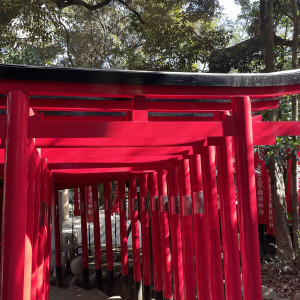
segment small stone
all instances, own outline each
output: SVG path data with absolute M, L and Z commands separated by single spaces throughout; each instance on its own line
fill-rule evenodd
M 293 300 L 300 300 L 300 292 L 298 292 L 294 295 Z
M 263 299 L 266 300 L 271 300 L 275 298 L 276 296 L 276 294 L 272 289 L 265 286 L 262 286 L 262 291 Z
M 70 287 L 72 286 L 76 286 L 81 287 L 82 285 L 82 278 L 78 276 L 74 276 L 70 282 Z
M 82 273 L 82 258 L 80 257 L 75 258 L 72 262 L 71 261 L 70 267 L 72 274 L 77 275 L 83 274 Z

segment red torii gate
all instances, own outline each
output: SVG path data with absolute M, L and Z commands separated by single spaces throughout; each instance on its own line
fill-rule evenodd
M 126 243 L 124 235 L 124 179 L 130 179 L 130 206 L 132 225 L 137 226 L 135 180 L 140 180 L 142 205 L 143 275 L 145 300 L 150 298 L 149 266 L 149 249 L 145 248 L 149 235 L 149 214 L 147 210 L 147 187 L 150 192 L 154 278 L 154 289 L 158 299 L 191 299 L 223 299 L 224 295 L 218 210 L 217 193 L 220 197 L 221 224 L 223 245 L 226 299 L 242 299 L 232 163 L 232 153 L 234 148 L 236 162 L 240 243 L 244 299 L 261 299 L 261 290 L 253 151 L 253 144 L 272 144 L 276 135 L 300 135 L 299 122 L 262 122 L 256 118 L 251 119 L 251 111 L 276 108 L 278 104 L 277 96 L 295 94 L 300 92 L 300 70 L 265 74 L 204 74 L 91 70 L 27 67 L 10 65 L 0 65 L 0 92 L 7 98 L 0 98 L 0 108 L 6 110 L 6 114 L 0 117 L 1 156 L 4 179 L 4 189 L 1 252 L 1 299 L 48 299 L 49 292 L 51 229 L 51 208 L 54 187 L 54 205 L 58 207 L 57 190 L 118 180 L 120 184 L 121 214 L 122 275 L 126 278 L 128 271 L 126 264 Z M 135 228 L 133 247 L 135 252 L 134 277 L 137 293 L 141 277 L 138 256 L 138 233 Z M 47 115 L 47 111 L 71 111 L 96 112 L 96 115 L 75 116 Z M 59 249 L 59 222 L 56 208 L 54 216 L 56 235 L 56 248 Z M 214 113 L 210 116 L 175 116 L 179 113 Z M 106 214 L 110 214 L 110 195 L 106 188 Z M 217 191 L 215 170 L 216 156 L 219 176 L 219 190 Z M 86 260 L 84 262 L 84 283 L 88 284 Z M 58 250 L 56 257 L 57 274 L 61 264 Z M 152 116 L 152 112 L 167 113 L 172 115 Z M 171 276 L 170 250 L 172 252 L 173 282 Z M 113 270 L 111 266 L 108 270 L 112 285 Z M 102 116 L 101 112 L 113 112 L 118 114 Z M 83 209 L 85 193 L 81 193 Z M 111 246 L 108 231 L 107 246 Z M 169 214 L 171 233 L 168 228 Z M 172 236 L 170 245 L 168 234 Z

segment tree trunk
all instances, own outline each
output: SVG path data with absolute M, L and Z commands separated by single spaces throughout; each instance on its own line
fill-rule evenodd
M 299 204 L 298 181 L 298 154 L 293 152 L 291 160 L 291 198 L 292 220 L 292 231 L 293 245 L 297 256 L 299 256 Z M 293 25 L 294 29 L 293 33 L 292 52 L 292 68 L 297 70 L 298 66 L 298 41 L 300 30 L 300 18 L 297 12 L 297 0 L 291 0 L 292 13 L 293 17 Z M 298 100 L 295 94 L 292 98 L 292 121 L 298 121 Z M 293 137 L 293 139 L 296 143 L 297 137 Z M 299 268 L 299 263 L 297 263 L 297 264 Z
M 291 163 L 291 198 L 292 220 L 292 233 L 293 243 L 294 249 L 297 256 L 299 253 L 299 245 L 298 240 L 299 240 L 298 236 L 299 232 L 299 208 L 298 181 L 298 157 L 299 156 L 294 153 L 292 154 Z
M 260 9 L 262 21 L 261 20 L 262 27 L 261 29 L 263 33 L 264 37 L 264 43 L 265 63 L 266 67 L 265 68 L 265 72 L 269 73 L 270 72 L 275 72 L 275 56 L 274 49 L 275 45 L 274 40 L 275 33 L 274 32 L 274 16 L 273 14 L 274 0 L 260 0 Z M 266 115 L 267 119 L 271 121 L 276 121 L 276 110 L 269 110 Z M 275 179 L 276 178 L 271 178 L 271 181 Z
M 288 220 L 287 215 L 286 200 L 285 195 L 285 187 L 283 177 L 283 168 L 276 159 L 272 157 L 268 165 L 271 179 L 272 200 L 274 215 L 275 226 L 276 238 L 276 243 L 277 245 L 276 254 L 283 259 L 291 261 L 295 259 L 295 255 L 293 250 L 292 241 L 290 236 Z
M 289 260 L 294 260 L 295 256 L 289 230 L 289 226 L 288 222 L 286 204 L 285 186 L 283 178 L 283 168 L 273 156 L 270 160 L 269 166 L 272 195 L 272 201 L 273 205 L 277 248 L 276 252 L 279 257 Z M 264 40 L 266 72 L 275 72 L 274 35 L 275 37 L 274 28 L 274 0 L 261 0 L 261 12 L 265 11 L 264 20 L 264 28 L 262 28 L 264 35 Z M 276 121 L 276 110 L 269 110 L 267 113 L 267 118 L 271 121 Z
M 274 39 L 275 35 L 274 28 L 274 0 L 266 0 L 261 2 L 262 5 L 264 1 L 264 7 L 261 7 L 261 9 L 264 9 L 265 13 L 264 23 L 265 25 L 263 29 L 264 31 L 264 40 L 265 56 L 266 72 L 274 72 L 275 70 L 275 54 L 274 50 L 275 46 Z

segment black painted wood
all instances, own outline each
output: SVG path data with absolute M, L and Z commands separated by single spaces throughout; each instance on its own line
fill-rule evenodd
M 106 70 L 90 69 L 59 68 L 53 67 L 42 67 L 6 64 L 0 64 L 0 79 L 28 80 L 47 81 L 72 82 L 86 82 L 93 83 L 116 84 L 148 85 L 179 86 L 212 86 L 245 87 L 280 86 L 300 84 L 300 69 L 273 73 L 230 74 L 196 73 L 162 72 L 136 71 Z

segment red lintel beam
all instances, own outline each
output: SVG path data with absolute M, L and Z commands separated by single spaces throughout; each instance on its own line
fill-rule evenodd
M 112 177 L 116 174 L 120 174 L 141 173 L 148 173 L 153 171 L 153 169 L 160 169 L 158 164 L 153 166 L 155 167 L 152 167 L 148 165 L 141 165 L 137 167 L 133 167 L 109 168 L 101 168 L 79 169 L 59 169 L 53 170 L 53 173 L 58 175 L 59 176 L 58 174 L 64 174 L 62 175 L 61 176 L 66 176 L 70 175 L 70 176 L 78 174 L 84 174 L 87 176 L 91 175 L 89 174 L 100 176 L 108 176 Z
M 294 121 L 284 121 L 280 122 L 254 122 L 252 123 L 253 129 L 253 136 L 300 136 L 300 122 Z
M 90 147 L 105 146 L 142 146 L 146 145 L 153 146 L 181 145 L 188 144 L 204 139 L 204 137 L 211 137 L 235 135 L 235 131 L 233 125 L 233 120 L 224 122 L 222 127 L 222 122 L 205 122 L 205 126 L 201 125 L 196 122 L 187 122 L 183 123 L 173 122 L 167 122 L 131 123 L 124 126 L 126 122 L 92 122 L 88 123 L 76 122 L 47 122 L 29 121 L 29 138 L 35 137 L 41 137 L 36 140 L 36 147 L 82 147 L 86 146 Z M 253 122 L 253 128 L 254 144 L 264 144 L 263 140 L 254 141 L 259 137 L 286 136 L 296 136 L 300 135 L 300 122 L 286 121 L 288 122 Z M 6 138 L 6 118 L 0 118 L 0 138 Z M 110 134 L 109 138 L 93 139 L 102 135 L 107 135 Z M 123 134 L 128 133 L 120 137 L 121 133 L 113 130 L 119 130 L 123 125 Z M 104 127 L 108 124 L 110 124 L 107 133 Z M 142 126 L 147 127 L 145 132 Z M 83 130 L 91 130 L 87 133 Z M 136 130 L 140 130 L 140 132 L 133 132 Z M 78 128 L 82 129 L 77 133 Z M 83 137 L 78 139 L 76 136 Z M 265 143 L 270 145 L 270 142 Z
M 48 159 L 55 158 L 65 158 L 78 157 L 101 157 L 106 156 L 112 157 L 119 156 L 155 156 L 175 154 L 192 154 L 192 146 L 177 146 L 173 147 L 171 146 L 169 147 L 120 147 L 86 148 L 58 148 L 42 149 L 41 152 L 42 158 L 47 157 Z
M 219 102 L 215 101 L 201 102 L 188 102 L 184 101 L 180 102 L 164 101 L 147 101 L 147 110 L 150 112 L 194 112 L 217 111 L 231 111 L 231 102 Z M 264 101 L 260 101 L 252 102 L 251 105 L 252 111 L 271 109 L 276 109 L 279 104 L 279 100 L 278 99 L 274 100 Z
M 109 100 L 74 99 L 44 98 L 30 98 L 30 107 L 35 110 L 54 111 L 115 111 L 113 112 L 130 111 L 132 108 L 131 101 Z M 182 102 L 176 101 L 177 102 L 167 101 L 146 101 L 146 110 L 150 112 L 188 112 L 211 111 L 224 111 L 231 110 L 231 102 L 218 102 L 214 101 L 200 102 L 187 102 L 182 99 Z M 274 100 L 251 102 L 252 111 L 270 109 L 274 109 L 278 107 L 279 101 L 278 99 Z M 0 107 L 5 108 L 6 104 L 5 99 L 0 99 Z
M 88 157 L 54 158 L 50 158 L 48 161 L 52 169 L 56 169 L 56 165 L 60 170 L 64 166 L 69 166 L 65 169 L 74 168 L 90 168 L 129 167 L 139 166 L 143 165 L 151 168 L 164 164 L 165 165 L 172 161 L 179 159 L 182 159 L 182 155 L 163 155 L 161 156 L 146 156 L 138 157 L 140 156 L 135 156 L 105 157 Z
M 146 137 L 150 138 L 191 137 L 225 136 L 235 136 L 235 131 L 234 120 L 229 118 L 222 122 L 216 121 L 201 123 L 201 125 L 196 122 L 141 122 L 84 122 L 39 122 L 37 121 L 29 122 L 28 135 L 29 138 L 98 138 L 107 138 L 105 137 L 125 139 L 126 138 L 141 138 Z
M 115 176 L 107 177 L 108 176 L 92 177 L 81 176 L 74 178 L 66 178 L 66 179 L 62 181 L 58 181 L 54 182 L 55 186 L 55 188 L 59 189 L 63 189 L 74 188 L 80 184 L 80 183 L 89 184 L 98 184 L 99 182 L 103 182 L 108 179 L 113 181 L 121 179 L 125 180 L 125 178 L 136 178 L 138 174 L 134 173 L 136 174 L 129 174 L 121 176 L 118 174 L 113 175 Z
M 123 162 L 107 163 L 103 162 L 99 163 L 95 162 L 91 163 L 83 163 L 85 162 L 80 163 L 76 163 L 72 162 L 66 163 L 62 162 L 58 163 L 49 163 L 49 169 L 53 170 L 54 169 L 71 169 L 92 168 L 103 168 L 130 167 L 142 167 L 145 169 L 149 170 L 153 170 L 154 168 L 159 169 L 163 166 L 167 167 L 166 166 L 170 163 L 173 162 L 178 159 L 182 158 L 182 156 L 174 156 L 174 158 L 157 161 L 147 162 Z
M 36 115 L 38 116 L 42 115 L 42 120 L 47 121 L 59 121 L 70 122 L 70 121 L 83 122 L 98 121 L 96 122 L 103 121 L 126 121 L 126 116 L 121 115 L 113 116 L 107 116 L 79 115 L 46 115 L 40 113 Z
M 255 135 L 257 136 L 253 136 L 253 144 L 256 145 L 275 145 L 276 143 L 276 137 L 274 136 L 265 136 Z M 205 146 L 218 146 L 222 140 L 222 138 L 216 137 L 209 137 L 204 145 Z
M 132 122 L 121 122 L 117 121 L 105 122 L 90 122 L 86 123 L 76 122 L 47 122 L 29 121 L 29 137 L 52 138 L 67 138 L 84 137 L 88 138 L 93 137 L 114 137 L 119 138 L 134 137 L 138 138 L 145 137 L 154 138 L 152 137 L 165 138 L 174 137 L 174 132 L 176 132 L 176 137 L 194 137 L 235 136 L 235 130 L 234 122 L 232 118 L 228 118 L 225 122 L 212 122 L 210 121 L 201 123 L 201 128 L 197 122 L 187 122 L 180 124 L 176 122 L 142 122 L 138 123 Z M 254 130 L 259 126 L 259 130 L 256 132 L 254 131 L 254 135 L 263 133 L 263 136 L 286 135 L 300 135 L 300 124 L 296 122 L 253 122 Z
M 30 107 L 34 109 L 48 111 L 108 111 L 124 111 L 131 110 L 131 101 L 109 100 L 100 100 L 78 99 L 63 99 L 55 98 L 57 99 L 49 98 L 30 98 Z
M 183 156 L 179 155 L 171 155 L 149 156 L 137 156 L 123 156 L 114 156 L 112 157 L 108 155 L 110 154 L 106 154 L 106 155 L 94 157 L 79 157 L 81 156 L 75 157 L 60 157 L 54 158 L 56 157 L 51 157 L 47 160 L 49 164 L 62 163 L 92 163 L 90 164 L 97 163 L 103 163 L 107 164 L 114 163 L 119 163 L 121 164 L 126 163 L 130 164 L 131 163 L 143 163 L 158 162 L 166 160 L 175 159 L 179 159 Z
M 43 120 L 46 121 L 60 121 L 69 122 L 78 121 L 82 122 L 99 121 L 127 121 L 127 119 L 125 115 L 111 116 L 101 116 L 79 115 L 81 116 L 73 115 L 43 115 Z M 212 121 L 215 119 L 212 117 L 202 117 L 191 116 L 193 117 L 187 116 L 149 116 L 148 119 L 150 121 L 179 121 L 177 122 L 184 121 Z
M 91 174 L 89 173 L 99 174 L 106 173 L 104 174 L 115 173 L 128 173 L 136 169 L 132 167 L 122 167 L 120 168 L 108 168 L 82 169 L 74 170 L 66 169 L 62 169 L 56 170 L 52 173 L 57 174 L 61 173 L 72 174 L 80 174 L 84 173 Z
M 85 123 L 79 122 L 36 122 L 38 121 L 29 122 L 29 138 L 85 138 L 99 137 L 104 138 L 147 138 L 202 137 L 236 136 L 234 119 L 230 118 L 223 122 L 217 121 L 200 122 L 202 123 L 192 122 L 128 122 L 89 122 Z M 285 122 L 253 122 L 253 136 L 296 136 L 300 135 L 300 122 L 287 121 Z
M 153 146 L 164 146 L 189 145 L 194 142 L 203 143 L 205 142 L 205 138 L 199 137 L 188 137 L 182 138 L 176 137 L 178 138 L 138 138 L 140 139 L 132 138 L 121 139 L 117 138 L 79 138 L 36 138 L 36 148 L 53 148 L 74 147 L 78 148 L 83 147 L 131 147 L 138 146 L 136 147 Z M 1 126 L 0 131 L 1 133 Z
M 145 138 L 135 139 L 131 138 L 125 139 L 101 138 L 103 139 L 89 138 L 83 138 L 79 139 L 73 138 L 62 138 L 58 139 L 52 138 L 40 138 L 36 139 L 36 148 L 57 148 L 72 147 L 76 148 L 85 147 L 119 147 L 142 146 L 146 146 L 144 145 L 159 147 L 188 145 L 192 145 L 197 142 L 203 144 L 201 145 L 206 145 L 206 138 L 202 137 L 187 137 L 185 138 Z M 265 139 L 258 138 L 260 139 L 256 141 L 256 137 L 254 135 L 254 144 L 257 145 L 270 144 L 274 144 L 275 137 L 270 137 L 271 139 L 268 143 Z

